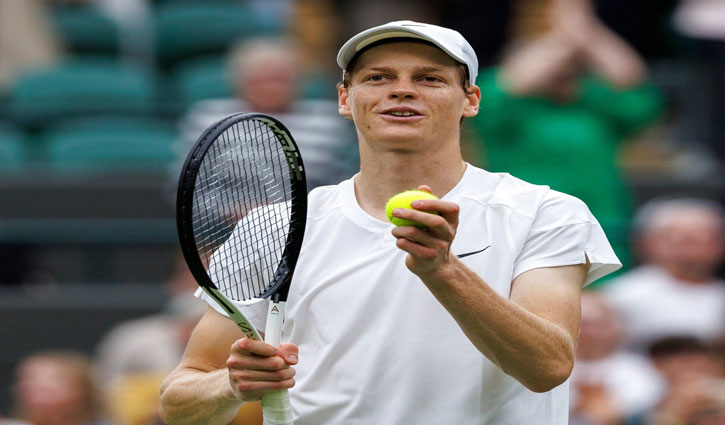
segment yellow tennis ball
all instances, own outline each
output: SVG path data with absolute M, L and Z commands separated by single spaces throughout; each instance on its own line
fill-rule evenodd
M 419 190 L 407 190 L 391 197 L 386 204 L 386 215 L 391 222 L 397 226 L 409 226 L 426 227 L 418 222 L 410 220 L 399 218 L 392 215 L 393 210 L 400 208 L 415 209 L 410 205 L 413 201 L 421 199 L 440 199 L 428 192 Z M 434 214 L 438 214 L 436 211 L 423 211 Z

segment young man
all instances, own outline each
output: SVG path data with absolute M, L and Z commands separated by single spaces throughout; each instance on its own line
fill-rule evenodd
M 335 186 L 322 187 L 311 192 L 304 244 L 291 288 L 283 339 L 292 342 L 277 349 L 264 343 L 243 339 L 233 323 L 211 305 L 192 337 L 181 365 L 169 376 L 162 389 L 162 414 L 169 424 L 226 424 L 245 401 L 258 400 L 267 390 L 290 388 L 296 424 L 566 424 L 568 407 L 568 377 L 572 368 L 579 326 L 581 286 L 619 267 L 601 228 L 583 203 L 569 196 L 501 174 L 492 174 L 463 162 L 459 140 L 460 122 L 478 112 L 480 92 L 474 85 L 478 65 L 474 51 L 459 32 L 431 25 L 401 20 L 367 30 L 350 39 L 341 49 L 337 59 L 345 74 L 338 88 L 340 114 L 353 120 L 358 132 L 361 168 L 356 176 Z M 417 186 L 442 198 L 417 202 L 414 210 L 395 210 L 394 215 L 420 222 L 427 227 L 392 226 L 385 217 L 384 204 L 394 194 Z M 265 320 L 265 306 L 245 309 L 255 323 Z

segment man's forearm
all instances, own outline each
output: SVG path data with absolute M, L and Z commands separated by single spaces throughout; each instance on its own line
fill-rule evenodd
M 160 414 L 164 422 L 169 425 L 224 425 L 229 423 L 237 414 L 243 402 L 234 397 L 228 382 L 228 373 L 226 369 L 220 369 L 212 372 L 208 372 L 186 369 L 177 369 L 168 376 L 161 387 Z
M 453 266 L 434 276 L 425 276 L 424 281 L 433 294 L 450 313 L 473 344 L 487 357 L 505 372 L 515 378 L 532 391 L 542 392 L 547 391 L 565 381 L 570 374 L 574 359 L 575 341 L 565 328 L 531 312 L 519 305 L 499 295 L 473 272 L 457 260 Z

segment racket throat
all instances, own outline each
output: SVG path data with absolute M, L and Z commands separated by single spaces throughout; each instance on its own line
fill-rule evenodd
M 286 301 L 274 301 L 279 298 L 275 296 L 269 303 L 266 325 L 265 326 L 265 342 L 278 348 L 280 344 L 282 326 L 283 324 L 286 311 Z

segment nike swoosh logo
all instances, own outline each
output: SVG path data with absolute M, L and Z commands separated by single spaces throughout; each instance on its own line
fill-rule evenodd
M 475 251 L 457 255 L 458 258 L 462 258 L 479 253 L 484 251 L 491 247 L 491 245 L 489 245 L 480 250 Z

